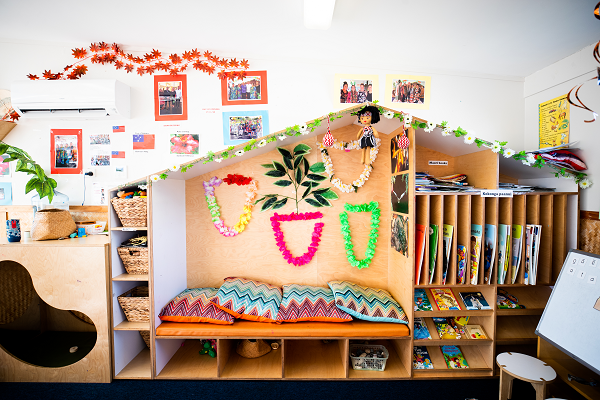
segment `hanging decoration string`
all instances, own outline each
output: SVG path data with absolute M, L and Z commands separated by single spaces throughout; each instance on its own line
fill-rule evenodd
M 356 205 L 352 205 L 347 203 L 344 205 L 345 211 L 339 214 L 341 225 L 341 231 L 344 239 L 347 258 L 350 264 L 359 269 L 368 268 L 374 256 L 375 252 L 378 235 L 378 230 L 380 223 L 380 217 L 381 211 L 377 201 L 370 201 L 372 202 Z M 364 260 L 357 260 L 353 249 L 354 245 L 352 243 L 351 232 L 348 220 L 348 212 L 371 212 L 371 229 L 369 233 L 369 239 Z

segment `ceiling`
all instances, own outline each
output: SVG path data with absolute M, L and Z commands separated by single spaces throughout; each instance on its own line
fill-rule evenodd
M 195 48 L 211 51 L 219 56 L 292 62 L 298 60 L 352 67 L 376 67 L 409 72 L 416 71 L 496 75 L 523 78 L 600 40 L 600 21 L 592 16 L 596 0 L 505 0 L 501 1 L 457 0 L 337 0 L 330 30 L 320 31 L 303 28 L 303 0 L 231 0 L 209 1 L 104 0 L 100 2 L 60 0 L 0 0 L 0 41 L 50 43 L 81 47 L 97 41 L 117 42 L 126 50 L 150 51 L 154 48 L 164 51 L 178 51 Z

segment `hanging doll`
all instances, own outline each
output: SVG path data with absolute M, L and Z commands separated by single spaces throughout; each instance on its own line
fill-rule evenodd
M 360 143 L 360 147 L 362 150 L 361 163 L 363 164 L 370 165 L 370 148 L 375 147 L 376 143 L 375 139 L 380 137 L 379 136 L 378 132 L 370 125 L 379 122 L 380 118 L 380 114 L 378 108 L 374 106 L 366 106 L 357 113 L 359 121 L 364 127 L 359 130 L 357 137 Z

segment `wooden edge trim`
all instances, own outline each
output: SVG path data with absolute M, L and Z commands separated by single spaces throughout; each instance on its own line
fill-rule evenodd
M 600 220 L 600 212 L 580 210 L 580 219 L 593 220 Z

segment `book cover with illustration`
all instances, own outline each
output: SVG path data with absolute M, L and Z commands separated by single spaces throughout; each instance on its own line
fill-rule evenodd
M 449 369 L 458 369 L 469 368 L 469 366 L 459 347 L 457 346 L 440 346 L 441 351 L 444 357 L 446 363 Z
M 479 265 L 480 261 L 481 249 L 482 229 L 481 225 L 473 224 L 471 226 L 471 249 L 470 282 L 471 284 L 476 285 L 478 282 L 478 277 Z
M 491 280 L 495 258 L 496 250 L 496 225 L 486 224 L 485 226 L 484 249 L 484 282 L 491 285 Z
M 537 270 L 539 258 L 539 254 L 540 246 L 542 225 L 533 225 L 532 244 L 532 248 L 531 252 L 532 254 L 532 258 L 531 269 L 529 277 L 529 284 L 535 285 L 537 281 Z
M 521 261 L 521 256 L 522 252 L 521 250 L 523 225 L 512 225 L 512 246 L 511 269 L 511 283 L 514 284 L 516 280 L 520 265 Z
M 524 274 L 524 284 L 527 285 L 529 284 L 530 275 L 532 268 L 532 261 L 533 263 L 532 254 L 532 241 L 533 237 L 534 225 L 527 224 L 525 230 L 525 251 Z
M 442 317 L 434 317 L 432 319 L 435 325 L 438 335 L 440 339 L 460 339 L 461 337 L 451 325 L 446 318 Z
M 438 226 L 434 224 L 430 224 L 429 237 L 429 284 L 431 284 L 433 280 L 435 269 L 435 264 L 437 259 L 438 245 Z
M 424 318 L 416 317 L 414 319 L 414 340 L 432 339 Z
M 432 369 L 434 368 L 429 354 L 427 350 L 426 346 L 414 346 L 413 359 L 413 369 Z
M 421 272 L 424 258 L 425 240 L 426 227 L 420 224 L 416 224 L 415 237 L 415 246 L 416 251 L 415 264 L 415 283 L 417 286 L 420 282 Z
M 490 310 L 491 308 L 488 303 L 485 299 L 481 292 L 460 292 L 459 294 L 462 299 L 465 306 L 468 310 Z
M 518 298 L 508 293 L 503 289 L 498 288 L 497 297 L 497 307 L 500 309 L 509 309 L 524 308 L 526 307 L 518 304 Z
M 467 255 L 467 250 L 466 246 L 462 245 L 457 245 L 457 284 L 464 284 L 466 281 L 465 275 L 466 277 Z
M 506 275 L 510 261 L 510 226 L 503 224 L 499 224 L 498 233 L 498 245 L 499 249 L 498 254 L 498 284 L 504 284 Z
M 454 227 L 452 225 L 444 224 L 443 227 L 443 267 L 442 284 L 445 285 L 446 283 L 447 274 L 450 262 L 451 249 L 453 236 Z
M 437 306 L 439 311 L 454 310 L 461 310 L 460 306 L 451 289 L 447 288 L 431 288 L 430 290 Z
M 469 324 L 465 326 L 466 333 L 467 332 L 468 339 L 488 339 L 488 337 L 484 330 L 482 326 L 477 324 Z
M 430 303 L 426 293 L 424 289 L 415 289 L 414 294 L 414 311 L 432 311 L 432 307 Z

